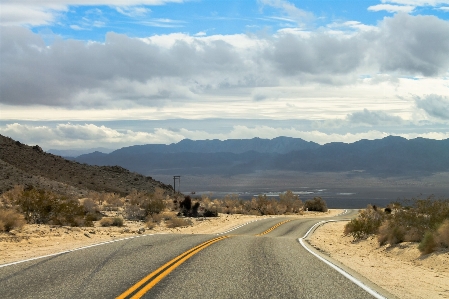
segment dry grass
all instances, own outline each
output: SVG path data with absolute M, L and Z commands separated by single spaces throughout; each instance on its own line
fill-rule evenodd
M 102 227 L 116 226 L 120 227 L 123 226 L 124 221 L 123 218 L 119 217 L 103 217 L 99 222 Z
M 21 214 L 14 210 L 10 209 L 0 209 L 0 232 L 8 232 L 12 230 L 19 230 L 26 224 L 25 217 Z
M 180 227 L 188 226 L 192 225 L 192 224 L 191 220 L 184 218 L 173 218 L 166 222 L 166 226 L 169 228 L 173 228 Z

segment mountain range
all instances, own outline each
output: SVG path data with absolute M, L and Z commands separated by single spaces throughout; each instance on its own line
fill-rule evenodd
M 233 175 L 268 170 L 284 170 L 308 172 L 336 172 L 357 171 L 379 176 L 392 176 L 401 175 L 416 176 L 427 175 L 432 173 L 449 171 L 449 139 L 443 140 L 437 140 L 418 138 L 409 140 L 401 137 L 389 136 L 382 139 L 374 140 L 361 140 L 350 144 L 337 142 L 320 145 L 316 143 L 305 141 L 299 138 L 279 137 L 272 139 L 252 138 L 254 139 L 204 140 L 195 141 L 187 139 L 168 145 L 158 144 L 138 145 L 122 148 L 107 154 L 98 151 L 76 157 L 75 161 L 92 165 L 109 166 L 117 165 L 145 175 L 164 174 L 210 174 Z

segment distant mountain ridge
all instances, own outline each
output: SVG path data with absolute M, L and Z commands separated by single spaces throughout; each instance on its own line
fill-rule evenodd
M 158 144 L 136 145 L 119 149 L 112 152 L 114 155 L 129 154 L 160 153 L 214 153 L 223 152 L 239 154 L 250 151 L 254 151 L 262 153 L 286 153 L 297 150 L 310 149 L 314 149 L 320 147 L 320 145 L 313 142 L 309 142 L 299 138 L 283 137 L 277 137 L 273 139 L 263 139 L 259 138 L 245 139 L 230 139 L 222 141 L 217 139 L 211 140 L 195 140 L 185 139 L 177 143 L 169 144 L 171 145 Z
M 416 176 L 439 172 L 449 171 L 449 139 L 443 140 L 435 140 L 420 138 L 408 140 L 401 137 L 389 136 L 382 139 L 374 140 L 362 140 L 349 144 L 337 142 L 321 145 L 303 140 L 299 138 L 279 137 L 272 139 L 255 138 L 251 139 L 213 140 L 205 140 L 195 141 L 187 139 L 175 144 L 165 145 L 155 144 L 132 146 L 119 149 L 109 154 L 97 152 L 77 157 L 75 161 L 96 165 L 118 165 L 143 174 L 213 174 L 232 175 L 267 170 L 285 170 L 315 172 L 336 172 L 357 170 L 376 175 L 411 175 Z

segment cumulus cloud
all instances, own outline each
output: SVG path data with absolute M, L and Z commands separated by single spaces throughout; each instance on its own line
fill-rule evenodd
M 449 66 L 449 32 L 449 22 L 437 18 L 433 16 L 410 16 L 406 14 L 399 14 L 392 18 L 386 18 L 380 27 L 380 33 L 377 38 L 375 48 L 377 55 L 374 57 L 377 61 L 382 72 L 395 72 L 409 74 L 421 74 L 425 76 L 435 76 L 441 74 L 446 73 Z
M 417 107 L 424 110 L 428 115 L 440 119 L 445 120 L 449 120 L 449 97 L 445 96 L 442 96 L 434 94 L 430 94 L 422 98 L 418 97 L 415 98 L 415 102 Z
M 416 75 L 437 76 L 446 72 L 449 66 L 449 22 L 434 17 L 399 14 L 383 21 L 377 30 L 363 30 L 358 34 L 336 34 L 323 31 L 312 32 L 306 36 L 288 33 L 278 33 L 274 36 L 264 37 L 245 35 L 190 36 L 185 34 L 177 34 L 144 38 L 134 38 L 111 32 L 107 34 L 104 43 L 57 39 L 50 45 L 46 45 L 42 37 L 28 29 L 20 27 L 2 27 L 0 53 L 3 62 L 0 71 L 0 102 L 9 105 L 40 105 L 74 107 L 120 107 L 132 105 L 159 106 L 177 101 L 197 100 L 197 96 L 238 94 L 242 97 L 251 97 L 254 88 L 299 85 L 309 82 L 332 85 L 355 84 L 359 79 L 360 73 L 376 75 L 380 72 L 411 76 Z

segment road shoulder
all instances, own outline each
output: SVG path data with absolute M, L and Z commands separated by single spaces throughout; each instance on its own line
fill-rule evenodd
M 392 247 L 386 246 L 379 246 L 375 237 L 354 243 L 351 236 L 343 236 L 345 221 L 327 223 L 317 228 L 308 240 L 311 245 L 321 253 L 351 269 L 388 292 L 399 298 L 449 298 L 449 251 L 445 250 L 432 254 L 421 256 L 416 243 L 407 243 Z

